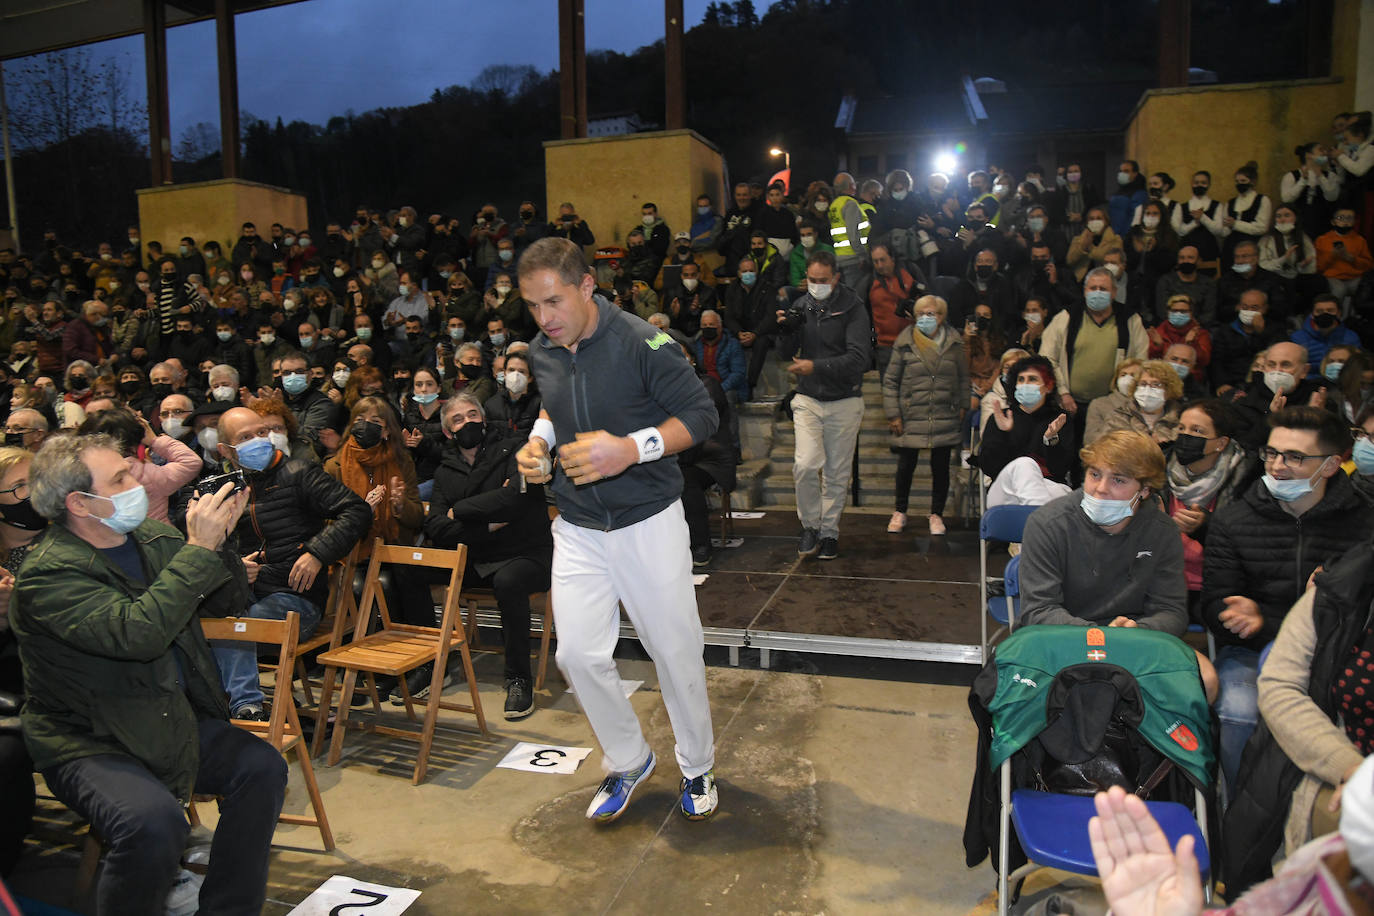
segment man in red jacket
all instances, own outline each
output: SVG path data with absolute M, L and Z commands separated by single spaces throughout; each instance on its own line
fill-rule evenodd
M 108 326 L 108 308 L 102 301 L 90 300 L 84 304 L 82 318 L 66 323 L 62 345 L 63 361 L 68 364 L 76 360 L 84 360 L 99 368 L 113 364 L 115 350 Z

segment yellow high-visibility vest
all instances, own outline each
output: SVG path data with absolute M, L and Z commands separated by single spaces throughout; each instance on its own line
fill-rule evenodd
M 843 211 L 847 202 L 860 203 L 852 197 L 847 195 L 839 195 L 830 205 L 828 212 L 831 229 L 831 237 L 836 257 L 841 259 L 854 256 L 865 251 L 868 239 L 871 214 L 863 210 L 863 204 L 859 203 L 862 215 L 857 228 L 859 249 L 856 251 L 848 236 L 848 230 L 843 217 Z

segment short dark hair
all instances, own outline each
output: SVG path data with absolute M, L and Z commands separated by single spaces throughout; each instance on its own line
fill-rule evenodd
M 1140 170 L 1139 163 L 1135 160 L 1131 159 L 1123 159 L 1121 163 L 1130 165 L 1135 172 L 1139 174 Z
M 581 247 L 567 239 L 556 237 L 547 237 L 530 244 L 520 259 L 518 267 L 518 275 L 521 280 L 539 270 L 553 270 L 562 282 L 571 285 L 578 285 L 584 276 L 591 272 Z
M 836 257 L 832 252 L 823 250 L 812 253 L 807 259 L 807 267 L 816 264 L 820 264 L 827 267 L 831 272 L 838 272 L 838 265 Z
M 647 209 L 651 208 L 657 211 L 657 205 L 652 202 L 645 202 L 641 205 L 641 209 Z
M 1319 445 L 1327 455 L 1344 455 L 1352 446 L 1352 439 L 1348 425 L 1334 414 L 1324 409 L 1306 406 L 1292 406 L 1271 413 L 1268 421 L 1270 429 L 1282 428 L 1316 432 Z
M 1218 437 L 1224 436 L 1233 439 L 1239 426 L 1239 420 L 1234 410 L 1223 400 L 1216 398 L 1205 398 L 1187 404 L 1183 407 L 1184 411 L 1195 409 L 1199 410 L 1209 417 Z
M 1032 370 L 1037 372 L 1045 383 L 1047 391 L 1053 390 L 1056 380 L 1053 365 L 1047 357 L 1037 354 L 1018 359 L 1010 368 L 1010 377 L 1014 386 L 1015 380 L 1023 371 Z

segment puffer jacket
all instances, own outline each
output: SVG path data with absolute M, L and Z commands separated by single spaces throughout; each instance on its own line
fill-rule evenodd
M 431 417 L 427 418 L 421 413 L 420 405 L 408 396 L 405 400 L 401 420 L 402 428 L 407 431 L 418 430 L 423 436 L 422 440 L 415 446 L 409 449 L 414 465 L 418 482 L 432 480 L 440 460 L 445 442 L 442 426 L 442 403 L 438 402 L 438 407 Z
M 1220 509 L 1211 519 L 1204 556 L 1201 603 L 1204 619 L 1219 645 L 1240 645 L 1258 652 L 1275 638 L 1289 609 L 1305 591 L 1307 580 L 1318 565 L 1328 565 L 1356 544 L 1369 539 L 1374 529 L 1374 518 L 1344 473 L 1339 473 L 1328 479 L 1324 498 L 1300 517 L 1291 516 L 1258 479 L 1241 498 Z M 1218 616 L 1225 608 L 1224 597 L 1243 594 L 1256 602 L 1265 622 L 1258 633 L 1244 641 L 1220 624 Z
M 21 716 L 26 744 L 37 769 L 43 770 L 84 757 L 109 754 L 131 757 L 143 764 L 183 802 L 189 801 L 198 765 L 197 719 L 227 719 L 229 711 L 216 664 L 201 630 L 198 612 L 222 614 L 242 611 L 237 607 L 209 608 L 224 593 L 238 594 L 219 554 L 187 544 L 180 533 L 162 522 L 146 521 L 132 532 L 149 579 L 147 586 L 132 581 L 100 551 L 59 524 L 51 525 L 25 560 L 17 578 L 11 621 L 18 640 L 28 696 Z
M 883 379 L 883 398 L 884 412 L 889 420 L 901 418 L 904 433 L 892 437 L 890 445 L 895 448 L 927 448 L 959 445 L 962 435 L 962 418 L 969 405 L 969 373 L 962 340 L 951 328 L 945 326 L 943 342 L 919 348 L 914 342 L 915 328 L 909 327 L 901 331 L 894 342 L 893 353 Z
M 425 536 L 437 547 L 451 549 L 459 543 L 467 544 L 471 561 L 479 563 L 525 557 L 551 557 L 552 539 L 543 486 L 531 484 L 521 493 L 515 455 L 526 439 L 506 436 L 504 431 L 489 427 L 473 464 L 469 465 L 455 442 L 449 441 L 435 478 L 435 485 L 424 527 Z M 501 521 L 505 526 L 489 532 L 488 525 Z
M 1171 442 L 1175 439 L 1182 408 L 1181 402 L 1166 402 L 1162 413 L 1152 429 L 1146 422 L 1134 398 L 1125 396 L 1117 390 L 1090 401 L 1084 432 L 1084 443 L 1090 443 L 1106 433 L 1119 430 L 1131 430 L 1151 438 L 1157 442 Z
M 370 529 L 373 514 L 366 502 L 318 466 L 296 458 L 288 459 L 278 451 L 269 467 L 261 472 L 248 472 L 250 501 L 233 534 L 241 556 L 263 550 L 262 566 L 253 585 L 255 599 L 291 589 L 288 583 L 289 571 L 303 553 L 310 553 L 325 567 L 347 556 Z M 322 608 L 327 597 L 328 577 L 321 573 L 304 596 Z
M 533 391 L 529 390 L 519 399 L 512 399 L 507 390 L 504 389 L 486 400 L 483 406 L 488 426 L 503 430 L 503 434 L 509 436 L 517 436 L 522 440 L 527 438 L 541 410 L 542 399 L 537 390 Z

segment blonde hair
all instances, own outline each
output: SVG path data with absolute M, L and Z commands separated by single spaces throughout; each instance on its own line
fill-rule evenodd
M 5 446 L 0 446 L 0 477 L 4 477 L 12 468 L 25 461 L 31 461 L 34 456 L 32 452 L 22 448 Z
M 1164 388 L 1166 401 L 1179 401 L 1183 396 L 1183 382 L 1170 363 L 1159 359 L 1146 361 L 1142 365 L 1142 376 L 1148 374 L 1155 380 L 1161 383 Z
M 940 317 L 942 323 L 947 322 L 948 314 L 948 304 L 946 300 L 936 295 L 925 295 L 918 298 L 913 305 L 913 314 L 918 317 L 921 310 L 926 307 L 933 307 Z M 934 346 L 933 342 L 921 332 L 912 324 L 912 336 L 913 342 L 918 349 L 929 349 Z
M 1143 361 L 1137 358 L 1128 358 L 1119 363 L 1113 372 L 1112 381 L 1112 390 L 1116 391 L 1116 385 L 1120 378 L 1128 369 L 1143 367 Z
M 1193 301 L 1189 295 L 1184 293 L 1176 293 L 1168 297 L 1166 304 L 1166 309 L 1171 306 L 1176 302 L 1180 301 L 1187 302 L 1191 311 L 1193 307 Z
M 1159 445 L 1146 435 L 1133 430 L 1115 430 L 1104 434 L 1080 450 L 1079 457 L 1084 467 L 1097 467 L 1135 479 L 1153 491 L 1161 490 L 1165 481 L 1165 460 Z

